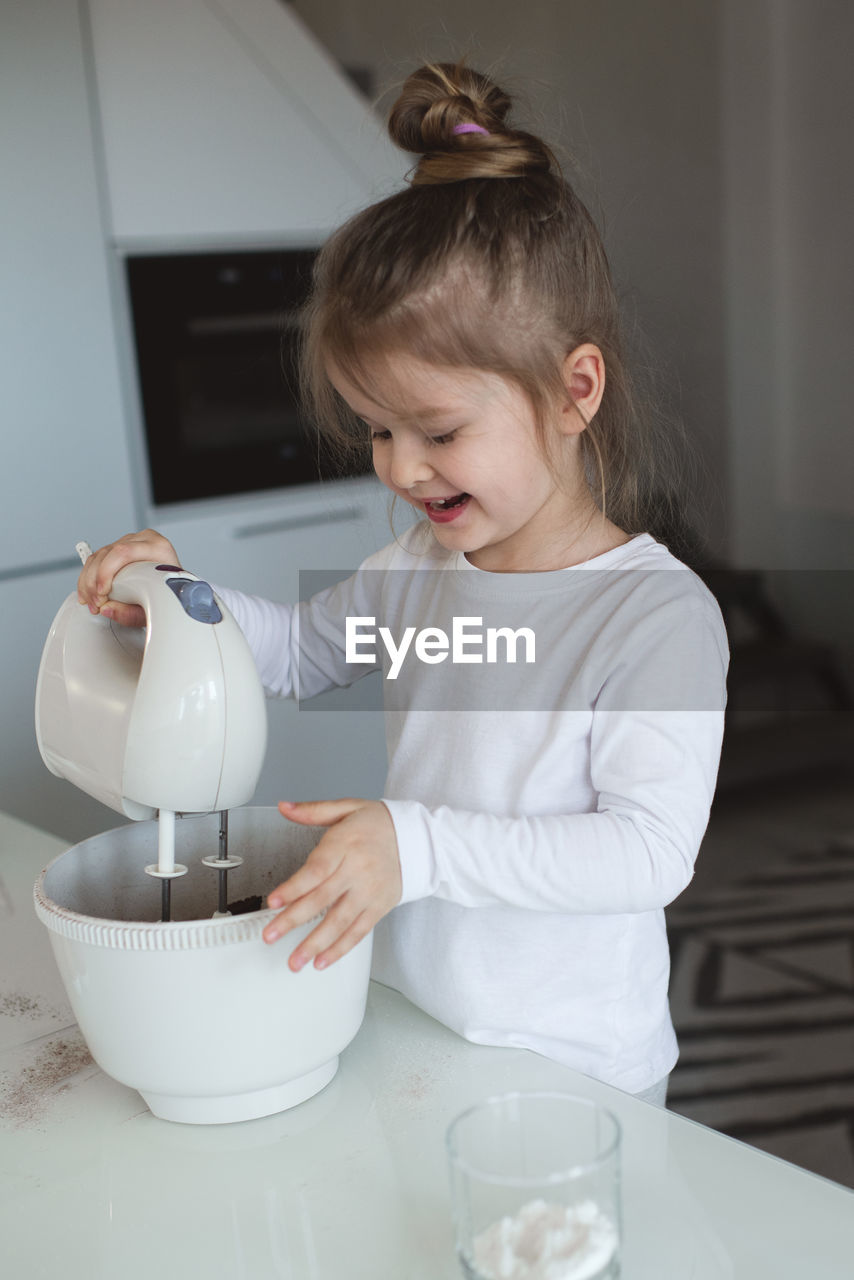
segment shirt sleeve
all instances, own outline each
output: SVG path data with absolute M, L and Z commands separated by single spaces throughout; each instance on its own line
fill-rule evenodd
M 359 570 L 352 576 L 314 595 L 310 600 L 294 605 L 283 604 L 230 589 L 215 587 L 216 591 L 234 617 L 249 643 L 265 691 L 271 696 L 307 699 L 334 687 L 345 687 L 378 667 L 378 662 L 347 662 L 346 641 L 347 618 L 377 611 L 371 596 L 379 575 Z
M 595 813 L 511 817 L 439 807 L 431 810 L 414 801 L 384 800 L 395 824 L 403 874 L 403 903 L 431 895 L 465 906 L 509 905 L 535 910 L 586 914 L 640 912 L 665 907 L 688 885 L 708 818 L 722 737 L 722 714 L 709 712 L 690 715 L 674 712 L 638 715 L 605 712 L 595 728 L 597 747 L 592 773 L 601 789 Z
M 431 809 L 411 800 L 386 799 L 396 830 L 401 857 L 404 903 L 432 894 L 465 907 L 507 905 L 539 911 L 592 914 L 642 912 L 666 907 L 689 883 L 711 806 L 722 744 L 727 656 L 722 624 L 707 607 L 680 605 L 676 616 L 661 617 L 632 639 L 631 659 L 612 668 L 593 713 L 590 740 L 590 777 L 597 797 L 595 812 L 508 816 L 440 807 Z M 671 695 L 674 680 L 686 682 L 682 708 Z M 668 683 L 666 708 L 660 693 Z

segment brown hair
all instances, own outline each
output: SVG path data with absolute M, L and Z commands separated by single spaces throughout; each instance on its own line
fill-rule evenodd
M 475 368 L 504 376 L 524 390 L 534 409 L 545 454 L 549 454 L 544 425 L 548 408 L 568 398 L 561 371 L 567 353 L 586 342 L 601 349 L 607 374 L 600 408 L 581 436 L 587 478 L 595 501 L 614 523 L 630 533 L 648 531 L 680 550 L 674 528 L 680 523 L 674 457 L 652 414 L 642 412 L 624 359 L 619 307 L 602 241 L 588 210 L 561 173 L 551 150 L 536 136 L 507 124 L 512 100 L 486 76 L 461 64 L 430 64 L 409 76 L 392 108 L 388 128 L 394 143 L 420 157 L 404 190 L 360 212 L 334 233 L 317 258 L 312 295 L 306 308 L 302 357 L 303 388 L 321 433 L 341 456 L 369 449 L 368 436 L 330 384 L 326 370 L 330 358 L 353 385 L 366 387 L 366 372 L 387 356 L 404 351 L 434 365 Z M 454 132 L 463 124 L 479 126 L 477 131 Z

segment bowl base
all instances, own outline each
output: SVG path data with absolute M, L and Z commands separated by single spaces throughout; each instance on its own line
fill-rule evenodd
M 215 1097 L 186 1097 L 165 1095 L 139 1091 L 143 1099 L 156 1117 L 170 1121 L 191 1124 L 216 1124 L 240 1122 L 275 1114 L 295 1106 L 316 1094 L 330 1082 L 337 1071 L 339 1060 L 337 1056 L 305 1075 L 269 1088 L 240 1094 Z

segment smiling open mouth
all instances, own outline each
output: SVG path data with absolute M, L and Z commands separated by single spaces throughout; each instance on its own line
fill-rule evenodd
M 456 519 L 465 508 L 470 496 L 465 492 L 447 498 L 425 501 L 424 506 L 428 518 L 434 523 L 447 523 Z
M 437 511 L 446 511 L 459 506 L 467 500 L 470 495 L 466 493 L 461 493 L 452 497 L 428 502 L 425 505 L 432 510 Z

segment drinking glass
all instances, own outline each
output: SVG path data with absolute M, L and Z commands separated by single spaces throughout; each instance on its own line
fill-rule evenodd
M 587 1098 L 556 1092 L 515 1092 L 487 1099 L 460 1114 L 448 1128 L 447 1141 L 457 1253 L 467 1280 L 615 1280 L 620 1274 L 620 1124 L 611 1112 Z

